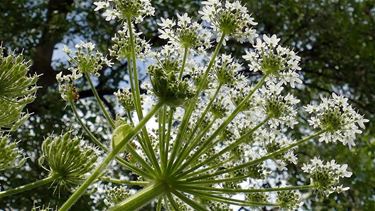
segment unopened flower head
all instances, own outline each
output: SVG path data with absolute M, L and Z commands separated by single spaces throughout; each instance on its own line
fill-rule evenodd
M 133 111 L 135 108 L 134 102 L 132 98 L 132 93 L 127 89 L 122 89 L 124 90 L 119 90 L 113 94 L 117 97 L 117 98 L 119 102 L 126 111 L 129 112 Z
M 123 29 L 118 32 L 112 40 L 113 44 L 111 49 L 108 51 L 110 51 L 110 55 L 115 57 L 120 60 L 123 59 L 127 59 L 131 58 L 131 54 L 132 46 L 130 39 L 129 31 L 127 26 L 124 26 Z M 138 59 L 143 59 L 149 55 L 151 48 L 148 42 L 140 37 L 141 33 L 135 33 L 134 36 L 135 41 L 134 46 L 134 50 L 136 55 Z
M 312 183 L 319 192 L 323 194 L 328 195 L 334 192 L 340 192 L 346 190 L 350 188 L 342 188 L 339 184 L 340 178 L 351 177 L 352 173 L 347 170 L 348 164 L 341 165 L 337 164 L 334 160 L 325 163 L 319 159 L 315 157 L 309 164 L 304 164 L 302 168 L 303 171 L 309 174 Z
M 360 134 L 361 132 L 360 128 L 364 129 L 365 127 L 364 123 L 369 122 L 363 116 L 357 113 L 347 101 L 349 100 L 343 96 L 339 96 L 333 93 L 331 98 L 321 97 L 322 102 L 318 105 L 313 105 L 313 104 L 306 106 L 306 111 L 313 115 L 309 121 L 310 125 L 315 128 L 319 128 L 328 131 L 320 136 L 320 141 L 329 142 L 335 142 L 339 141 L 346 145 L 351 146 L 355 145 L 354 141 L 356 137 L 356 134 Z
M 118 18 L 124 20 L 130 19 L 130 21 L 134 19 L 137 23 L 142 21 L 145 16 L 150 16 L 154 15 L 155 9 L 151 5 L 150 0 L 102 0 L 93 3 L 96 5 L 95 11 L 104 10 L 103 16 L 109 21 L 114 20 Z
M 148 67 L 148 71 L 150 75 L 153 88 L 153 93 L 158 97 L 160 101 L 166 104 L 173 106 L 179 106 L 181 105 L 193 96 L 193 92 L 192 87 L 188 81 L 184 80 L 179 80 L 174 72 L 169 70 L 170 66 L 156 65 L 152 65 Z
M 294 89 L 295 83 L 303 83 L 296 72 L 301 69 L 299 66 L 300 58 L 295 52 L 287 48 L 285 48 L 279 45 L 280 39 L 273 35 L 269 38 L 267 35 L 263 35 L 263 39 L 257 38 L 254 47 L 253 51 L 247 51 L 243 58 L 249 62 L 249 66 L 252 71 L 261 71 L 265 74 L 268 74 L 272 76 L 277 78 L 284 83 L 289 83 Z
M 211 33 L 206 29 L 196 22 L 192 21 L 190 17 L 186 13 L 182 15 L 177 15 L 178 18 L 176 22 L 170 19 L 166 19 L 162 18 L 159 24 L 160 28 L 159 27 L 160 38 L 168 40 L 168 42 L 174 46 L 180 47 L 183 49 L 192 49 L 197 50 L 198 53 L 204 53 L 206 49 L 208 49 L 211 45 L 210 41 Z
M 64 47 L 64 51 L 69 57 L 68 62 L 74 66 L 70 69 L 71 71 L 74 67 L 75 68 L 77 69 L 79 73 L 90 74 L 98 74 L 97 72 L 101 69 L 102 69 L 104 65 L 108 66 L 112 66 L 112 63 L 98 51 L 95 51 L 95 46 L 93 43 L 89 42 L 82 42 L 80 43 L 75 45 L 76 50 L 75 52 L 71 51 L 68 47 Z
M 255 31 L 252 27 L 257 24 L 254 20 L 248 13 L 247 8 L 241 5 L 240 1 L 227 1 L 224 3 L 218 0 L 209 0 L 201 3 L 205 5 L 199 13 L 202 15 L 202 20 L 206 21 L 211 24 L 211 26 L 215 32 L 220 34 L 224 34 L 233 38 L 241 42 L 252 41 L 256 35 Z
M 27 72 L 28 72 L 30 66 L 30 62 L 25 60 L 22 55 L 16 55 L 11 52 L 5 57 L 3 53 L 4 49 L 0 44 L 0 113 L 0 128 L 9 128 L 13 126 L 16 121 L 20 119 L 23 108 L 29 103 L 33 102 L 37 88 L 36 84 L 38 77 L 37 75 L 32 76 L 28 76 Z
M 23 165 L 26 161 L 26 159 L 22 156 L 21 151 L 17 148 L 17 144 L 15 142 L 11 142 L 9 136 L 0 134 L 0 154 L 4 156 L 0 156 L 0 171 L 2 171 L 11 168 L 15 168 L 23 166 Z
M 49 171 L 50 176 L 54 178 L 54 182 L 60 187 L 67 187 L 74 186 L 81 183 L 85 178 L 85 174 L 90 172 L 94 167 L 97 159 L 97 155 L 94 149 L 88 146 L 82 145 L 81 138 L 76 137 L 72 137 L 71 133 L 66 133 L 66 134 L 59 136 L 53 138 L 49 137 L 43 142 L 42 147 L 42 155 L 39 159 L 39 162 L 42 167 Z M 43 165 L 47 164 L 47 166 Z

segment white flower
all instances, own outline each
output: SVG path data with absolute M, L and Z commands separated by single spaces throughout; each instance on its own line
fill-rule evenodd
M 350 147 L 355 145 L 354 141 L 356 137 L 356 134 L 360 134 L 362 132 L 360 128 L 364 129 L 364 123 L 368 122 L 368 120 L 364 118 L 353 109 L 349 104 L 347 98 L 337 95 L 333 93 L 331 98 L 321 97 L 322 102 L 318 105 L 309 104 L 305 108 L 308 113 L 313 114 L 308 123 L 315 128 L 319 128 L 327 131 L 321 135 L 319 141 L 324 142 L 335 142 L 339 141 L 346 145 Z
M 98 11 L 102 9 L 105 9 L 109 7 L 109 2 L 105 1 L 100 1 L 92 3 L 97 7 L 93 10 L 95 11 Z
M 290 84 L 293 89 L 296 83 L 298 84 L 303 83 L 296 71 L 302 69 L 299 67 L 300 57 L 296 55 L 294 51 L 288 49 L 280 46 L 278 43 L 280 39 L 273 35 L 269 38 L 267 35 L 263 35 L 263 41 L 258 37 L 252 51 L 247 51 L 243 58 L 250 63 L 248 65 L 251 71 L 261 71 L 266 74 L 269 74 L 269 80 L 277 79 L 278 80 L 285 84 Z
M 235 39 L 242 43 L 248 41 L 252 41 L 256 34 L 252 27 L 257 24 L 254 20 L 248 13 L 247 8 L 241 5 L 239 1 L 226 1 L 224 6 L 221 1 L 215 0 L 209 0 L 201 3 L 205 5 L 200 12 L 198 13 L 202 15 L 202 20 L 206 21 L 211 24 L 211 26 L 216 33 L 222 34 L 222 33 Z
M 311 160 L 309 164 L 303 164 L 302 170 L 310 175 L 312 182 L 316 189 L 320 191 L 324 194 L 328 195 L 333 192 L 341 192 L 349 189 L 348 188 L 344 188 L 340 185 L 338 186 L 340 178 L 351 177 L 352 173 L 347 170 L 348 165 L 344 164 L 345 165 L 339 165 L 333 160 L 324 164 L 321 160 L 316 157 Z
M 127 59 L 132 56 L 131 55 L 131 45 L 129 31 L 127 26 L 123 26 L 123 29 L 118 32 L 112 40 L 113 44 L 111 49 L 109 50 L 111 56 L 115 56 L 119 60 L 123 59 Z M 140 33 L 134 33 L 135 46 L 134 47 L 135 53 L 138 59 L 143 59 L 148 56 L 150 56 L 151 47 L 148 42 L 140 37 Z
M 289 127 L 293 127 L 297 123 L 296 118 L 297 113 L 296 106 L 299 102 L 299 100 L 289 93 L 285 96 L 281 95 L 282 89 L 283 91 L 282 83 L 276 83 L 273 81 L 267 81 L 266 85 L 262 87 L 254 97 L 254 102 L 263 109 L 265 113 L 270 119 L 269 123 L 272 128 L 276 128 L 281 125 L 285 125 Z
M 203 55 L 201 54 L 206 53 L 206 50 L 211 47 L 210 39 L 212 35 L 209 31 L 196 22 L 192 22 L 191 18 L 186 15 L 186 13 L 182 15 L 177 14 L 177 20 L 176 22 L 170 19 L 166 19 L 162 18 L 159 24 L 160 28 L 159 27 L 160 38 L 168 40 L 168 43 L 178 48 L 183 52 L 186 48 L 192 50 L 198 54 Z
M 108 10 L 104 10 L 106 11 L 102 14 L 106 21 L 110 21 L 114 20 L 118 17 L 118 13 L 114 10 L 110 9 L 106 9 Z
M 108 21 L 114 20 L 118 18 L 125 20 L 128 18 L 134 19 L 136 23 L 138 23 L 142 21 L 144 16 L 146 16 L 153 15 L 155 11 L 151 4 L 149 0 L 106 0 L 108 1 L 103 1 L 93 2 L 96 6 L 95 11 L 99 11 L 100 10 L 105 9 L 103 15 L 106 19 Z

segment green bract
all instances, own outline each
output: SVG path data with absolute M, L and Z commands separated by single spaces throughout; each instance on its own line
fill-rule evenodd
M 94 168 L 97 157 L 95 150 L 90 147 L 81 144 L 81 138 L 77 137 L 72 137 L 71 133 L 66 133 L 66 134 L 59 136 L 53 138 L 49 137 L 43 142 L 42 147 L 42 156 L 38 159 L 41 165 L 47 164 L 48 166 L 44 167 L 50 172 L 50 175 L 58 186 L 69 187 L 79 184 L 85 179 L 85 174 L 90 172 Z
M 34 96 L 36 92 L 37 88 L 36 84 L 38 76 L 28 76 L 27 73 L 29 69 L 30 65 L 30 61 L 25 61 L 22 55 L 17 55 L 17 56 L 12 53 L 7 56 L 3 55 L 4 48 L 0 46 L 0 128 L 8 128 L 13 126 L 11 125 L 21 117 L 23 108 L 34 100 Z
M 22 157 L 21 153 L 17 148 L 16 143 L 10 141 L 8 136 L 5 136 L 0 134 L 0 171 L 10 168 L 18 167 L 23 166 L 24 162 L 25 164 L 26 159 Z

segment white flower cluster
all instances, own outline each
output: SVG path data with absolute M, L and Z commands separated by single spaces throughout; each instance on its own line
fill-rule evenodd
M 213 68 L 213 73 L 215 74 L 218 84 L 224 85 L 232 85 L 237 82 L 237 78 L 236 76 L 242 68 L 242 66 L 230 55 L 223 54 L 220 57 L 216 59 L 215 64 Z
M 292 127 L 299 122 L 297 122 L 296 117 L 297 113 L 296 106 L 300 101 L 289 93 L 283 97 L 282 92 L 284 88 L 281 82 L 275 83 L 272 81 L 267 81 L 267 83 L 259 90 L 259 94 L 254 96 L 254 101 L 260 106 L 261 106 L 266 114 L 270 119 L 269 124 L 272 128 L 276 128 L 281 125 L 285 125 L 289 127 Z
M 269 38 L 267 35 L 263 35 L 263 40 L 257 37 L 254 47 L 253 51 L 246 51 L 246 54 L 242 57 L 249 62 L 249 66 L 250 70 L 255 71 L 261 71 L 266 74 L 270 74 L 272 77 L 276 77 L 285 84 L 289 83 L 293 89 L 296 83 L 303 83 L 296 72 L 301 69 L 299 66 L 300 58 L 295 52 L 287 48 L 280 46 L 279 43 L 280 39 L 273 35 Z
M 199 23 L 192 21 L 190 17 L 186 13 L 182 15 L 177 14 L 177 20 L 176 22 L 170 19 L 161 18 L 161 22 L 158 25 L 162 28 L 159 28 L 160 38 L 168 40 L 168 43 L 174 46 L 179 47 L 183 50 L 184 48 L 196 50 L 198 54 L 205 53 L 207 49 L 211 46 L 210 40 L 212 35 L 211 35 L 210 31 L 202 27 Z
M 93 74 L 97 74 L 97 71 L 101 69 L 104 65 L 111 67 L 113 63 L 104 56 L 103 55 L 103 54 L 98 51 L 94 51 L 96 45 L 90 42 L 82 42 L 80 43 L 75 45 L 76 51 L 74 52 L 70 50 L 66 45 L 63 50 L 68 56 L 69 57 L 68 62 L 74 66 L 70 68 L 70 69 L 73 73 L 75 68 L 81 73 Z
M 254 20 L 249 14 L 247 8 L 241 5 L 240 1 L 226 1 L 225 4 L 218 0 L 209 0 L 201 3 L 205 5 L 199 13 L 202 15 L 202 20 L 207 21 L 216 33 L 220 34 L 224 34 L 229 36 L 237 40 L 242 43 L 244 42 L 251 41 L 256 37 L 256 32 L 252 27 L 258 24 Z
M 348 99 L 342 96 L 339 96 L 333 93 L 331 98 L 321 97 L 322 102 L 318 105 L 309 104 L 305 107 L 307 112 L 313 115 L 309 120 L 309 124 L 315 128 L 319 128 L 328 131 L 321 135 L 319 140 L 322 142 L 337 142 L 339 141 L 346 145 L 350 147 L 355 145 L 354 141 L 356 137 L 356 134 L 362 134 L 360 128 L 364 129 L 365 127 L 364 123 L 370 121 L 366 119 L 361 115 L 356 112 L 348 102 Z
M 134 19 L 138 23 L 142 21 L 145 16 L 150 16 L 154 15 L 155 9 L 151 5 L 150 0 L 104 0 L 100 1 L 94 2 L 95 7 L 96 5 L 95 11 L 104 10 L 103 15 L 107 21 L 111 21 L 117 19 L 117 18 L 122 19 Z
M 58 88 L 62 98 L 63 99 L 66 101 L 75 100 L 77 100 L 79 96 L 75 89 L 74 82 L 82 77 L 82 73 L 80 73 L 76 70 L 78 69 L 73 68 L 72 70 L 71 68 L 71 74 L 66 75 L 62 75 L 62 72 L 58 73 L 56 76 L 56 77 L 58 84 Z
M 317 190 L 322 192 L 324 194 L 328 195 L 334 192 L 340 192 L 345 191 L 349 189 L 348 187 L 342 187 L 342 185 L 338 185 L 340 179 L 347 177 L 347 178 L 351 177 L 352 173 L 347 170 L 348 164 L 340 165 L 333 160 L 324 164 L 321 160 L 315 157 L 315 158 L 311 160 L 309 164 L 303 164 L 302 170 L 310 175 L 312 182 L 312 184 L 316 186 Z
M 131 58 L 131 42 L 129 32 L 127 25 L 124 25 L 122 30 L 119 31 L 112 39 L 113 44 L 111 49 L 109 51 L 111 56 L 113 56 L 120 60 L 122 59 L 126 59 Z M 140 37 L 141 33 L 134 33 L 135 44 L 134 45 L 135 51 L 137 58 L 142 59 L 143 59 L 150 55 L 151 51 L 151 47 L 148 42 Z

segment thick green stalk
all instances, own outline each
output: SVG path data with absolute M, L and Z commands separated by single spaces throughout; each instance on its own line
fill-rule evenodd
M 94 95 L 99 105 L 99 106 L 108 122 L 113 129 L 115 127 L 113 119 L 111 117 L 107 111 L 99 95 L 94 86 L 90 77 L 87 73 L 84 73 L 85 77 L 87 80 Z
M 102 150 L 106 152 L 109 152 L 109 149 L 96 138 L 95 136 L 87 127 L 82 121 L 78 114 L 77 109 L 74 102 L 71 100 L 70 99 L 69 103 L 76 118 L 81 126 L 89 137 L 91 141 L 95 144 Z M 143 171 L 118 156 L 117 155 L 115 159 L 122 165 L 129 170 L 133 171 L 134 172 L 147 178 L 151 178 L 150 174 Z
M 109 210 L 114 211 L 133 211 L 138 210 L 146 205 L 159 196 L 166 193 L 166 191 L 164 185 L 160 183 L 155 183 L 148 186 L 146 187 L 140 191 L 125 200 Z
M 30 190 L 34 189 L 35 188 L 40 187 L 45 185 L 50 184 L 54 181 L 54 177 L 50 176 L 49 177 L 33 182 L 28 184 L 11 189 L 5 191 L 1 191 L 0 194 L 0 199 L 5 197 L 13 195 Z
M 107 156 L 103 161 L 83 183 L 70 197 L 62 206 L 60 209 L 62 211 L 66 211 L 70 209 L 79 198 L 83 195 L 86 190 L 105 170 L 109 164 L 113 159 L 125 146 L 129 141 L 131 139 L 143 128 L 150 119 L 159 109 L 162 105 L 162 103 L 157 103 L 151 110 L 139 123 L 136 127 L 131 130 L 128 134 Z
M 208 77 L 209 73 L 220 50 L 224 40 L 225 36 L 223 33 L 217 45 L 209 63 L 200 83 L 199 84 L 197 88 L 196 93 L 192 100 L 190 102 L 185 111 L 176 139 L 175 144 L 172 151 L 168 165 L 168 170 L 172 165 L 176 157 L 176 154 L 178 150 L 180 150 L 182 140 L 185 133 L 186 128 L 189 122 L 191 116 L 198 100 L 200 94 Z
M 209 174 L 202 176 L 189 179 L 189 181 L 199 180 L 204 178 L 208 178 L 214 176 L 215 176 L 229 172 L 231 172 L 254 165 L 264 161 L 288 151 L 289 150 L 310 140 L 320 135 L 325 132 L 327 131 L 323 130 L 322 130 L 318 132 L 304 138 L 294 143 L 266 155 L 262 157 L 248 162 L 237 166 L 219 171 L 212 174 Z

